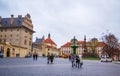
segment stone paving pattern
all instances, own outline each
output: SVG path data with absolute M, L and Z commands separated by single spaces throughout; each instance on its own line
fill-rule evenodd
M 0 76 L 120 76 L 120 64 L 115 64 L 114 62 L 110 63 L 111 62 L 103 62 L 97 61 L 91 60 L 93 61 L 87 60 L 82 61 L 84 62 L 84 63 L 82 67 L 83 68 L 74 68 L 76 67 L 72 68 L 71 66 L 71 62 L 67 59 L 57 58 L 56 57 L 53 64 L 47 64 L 47 59 L 45 58 L 39 58 L 37 59 L 39 60 L 35 61 L 34 62 L 32 58 L 2 58 L 4 59 L 0 59 Z

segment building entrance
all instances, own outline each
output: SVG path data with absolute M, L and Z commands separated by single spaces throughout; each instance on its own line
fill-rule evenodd
M 7 52 L 7 57 L 10 57 L 10 49 L 8 47 Z

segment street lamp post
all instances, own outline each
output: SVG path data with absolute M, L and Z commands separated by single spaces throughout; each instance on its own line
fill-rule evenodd
M 71 42 L 72 42 L 71 48 L 72 46 L 73 50 L 73 54 L 76 55 L 76 50 L 78 47 L 77 42 L 77 40 L 74 35 L 74 40 L 73 38 Z
M 86 34 L 84 37 L 84 43 L 83 48 L 84 46 L 84 52 L 88 53 L 87 52 L 86 41 Z

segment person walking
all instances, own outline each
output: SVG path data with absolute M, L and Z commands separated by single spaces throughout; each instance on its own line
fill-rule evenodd
M 83 62 L 82 55 L 79 55 L 80 63 L 80 69 L 83 65 Z
M 69 56 L 69 61 L 71 61 L 71 53 Z
M 38 54 L 36 52 L 35 56 L 35 60 L 39 59 L 38 58 Z
M 50 58 L 50 54 L 48 52 L 47 59 L 47 64 L 49 64 Z
M 35 52 L 33 55 L 33 60 L 35 60 Z
M 73 54 L 71 54 L 71 57 L 72 67 L 76 66 L 75 65 L 75 55 Z
M 53 64 L 54 56 L 52 53 L 50 57 L 51 63 L 52 64 Z
M 78 55 L 76 55 L 76 67 L 78 67 L 79 69 L 80 63 L 80 59 Z

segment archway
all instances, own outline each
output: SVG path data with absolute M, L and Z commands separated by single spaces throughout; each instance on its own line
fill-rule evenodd
M 11 49 L 7 48 L 7 57 L 10 57 L 10 50 Z

